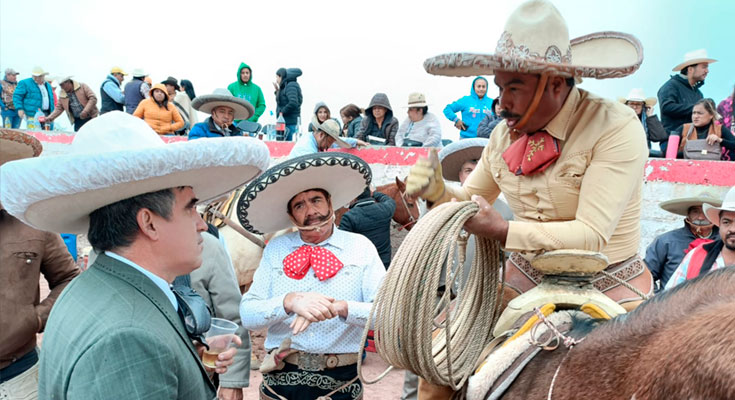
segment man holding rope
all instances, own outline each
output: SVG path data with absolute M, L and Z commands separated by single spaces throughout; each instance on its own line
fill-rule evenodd
M 433 205 L 455 199 L 476 201 L 481 210 L 466 222 L 465 229 L 470 233 L 499 241 L 511 254 L 506 266 L 505 283 L 520 295 L 536 286 L 542 276 L 527 261 L 540 252 L 559 249 L 580 249 L 603 252 L 611 263 L 606 271 L 618 279 L 597 276 L 593 282 L 598 289 L 628 309 L 635 308 L 641 297 L 616 281 L 626 280 L 644 294 L 652 294 L 652 279 L 637 253 L 639 244 L 642 177 L 647 154 L 644 131 L 633 113 L 621 104 L 601 98 L 575 86 L 575 80 L 584 77 L 602 79 L 631 75 L 642 63 L 642 46 L 632 35 L 615 32 L 594 33 L 570 41 L 566 23 L 555 7 L 547 0 L 532 0 L 523 4 L 509 17 L 494 54 L 445 54 L 426 60 L 424 66 L 430 74 L 453 76 L 493 75 L 500 92 L 501 123 L 496 127 L 475 169 L 460 188 L 444 185 L 441 166 L 434 157 L 420 159 L 410 172 L 407 183 L 407 193 L 420 196 Z M 491 205 L 500 193 L 504 194 L 516 218 L 507 222 Z M 420 391 L 419 398 L 445 398 L 446 394 Z
M 362 332 L 368 319 L 372 302 L 385 274 L 385 268 L 373 244 L 365 236 L 336 229 L 334 225 L 334 209 L 345 206 L 369 185 L 371 178 L 370 167 L 360 158 L 344 153 L 327 152 L 296 157 L 273 167 L 249 185 L 241 197 L 237 210 L 242 226 L 255 233 L 268 233 L 295 226 L 299 231 L 272 239 L 265 248 L 251 287 L 241 301 L 240 310 L 243 326 L 251 331 L 268 327 L 265 347 L 270 353 L 262 363 L 263 380 L 260 399 L 298 399 L 311 400 L 324 397 L 334 400 L 361 399 L 364 391 L 357 375 L 358 352 L 363 345 Z

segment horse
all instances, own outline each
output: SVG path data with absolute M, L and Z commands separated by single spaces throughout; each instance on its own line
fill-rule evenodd
M 236 207 L 232 206 L 226 215 L 231 223 L 235 225 L 234 228 L 228 225 L 221 226 L 218 231 L 226 244 L 233 263 L 240 288 L 243 293 L 247 290 L 252 282 L 254 273 L 258 266 L 262 257 L 263 248 L 252 240 L 245 237 L 238 230 L 244 230 L 235 213 Z M 389 196 L 396 202 L 396 210 L 393 216 L 393 221 L 402 229 L 410 230 L 419 217 L 419 207 L 415 200 L 411 200 L 405 196 L 405 182 L 396 177 L 395 183 L 379 186 L 376 190 Z M 278 232 L 264 235 L 253 235 L 255 240 L 264 243 L 277 236 L 294 231 L 292 229 L 286 229 Z M 346 212 L 346 208 L 335 209 L 335 221 L 338 227 L 342 215 Z
M 731 332 L 735 323 L 735 268 L 729 267 L 708 273 L 651 298 L 632 311 L 609 320 L 574 319 L 572 329 L 565 335 L 578 343 L 568 348 L 562 344 L 552 351 L 541 351 L 523 370 L 503 394 L 502 399 L 633 399 L 637 400 L 672 399 L 735 399 L 735 337 Z

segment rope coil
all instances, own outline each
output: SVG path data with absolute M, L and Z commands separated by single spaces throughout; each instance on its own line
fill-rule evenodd
M 501 281 L 504 257 L 499 242 L 476 236 L 476 250 L 467 282 L 455 301 L 450 303 L 451 288 L 456 280 L 463 276 L 464 264 L 464 249 L 467 239 L 462 230 L 465 222 L 479 211 L 479 206 L 473 202 L 466 201 L 441 204 L 421 218 L 404 240 L 394 258 L 375 299 L 362 338 L 365 343 L 371 323 L 374 319 L 375 344 L 378 354 L 391 366 L 410 370 L 435 385 L 449 386 L 454 390 L 460 389 L 472 373 L 485 346 L 493 339 L 492 332 L 500 313 L 500 297 L 498 285 Z M 437 291 L 445 262 L 449 266 L 445 270 L 445 292 L 437 302 Z M 358 359 L 358 372 L 363 382 L 370 384 L 378 381 L 389 372 L 391 367 L 371 382 L 362 376 L 362 355 Z M 443 317 L 443 322 L 437 323 L 437 317 Z M 440 329 L 434 334 L 435 327 Z

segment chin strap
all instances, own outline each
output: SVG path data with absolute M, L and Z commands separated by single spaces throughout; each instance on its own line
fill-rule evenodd
M 536 111 L 539 104 L 549 77 L 548 73 L 541 73 L 533 98 L 527 110 L 513 129 L 514 133 L 522 134 L 521 130 Z
M 315 231 L 320 232 L 323 227 L 334 222 L 336 218 L 334 212 L 332 211 L 329 217 L 324 221 L 316 225 L 306 226 L 299 225 L 293 218 L 290 214 L 289 217 L 296 228 L 301 231 Z
M 693 223 L 687 217 L 684 222 L 691 228 L 689 229 L 694 231 L 693 233 L 700 238 L 707 239 L 712 235 L 713 229 L 714 224 L 702 225 L 697 225 Z M 706 235 L 702 234 L 703 230 L 708 231 L 710 232 Z

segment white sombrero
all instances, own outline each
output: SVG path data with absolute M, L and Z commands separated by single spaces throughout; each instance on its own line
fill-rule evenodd
M 494 54 L 470 53 L 448 53 L 428 59 L 423 63 L 426 71 L 435 75 L 460 76 L 493 75 L 496 70 L 511 71 L 536 74 L 547 73 L 551 75 L 580 78 L 587 77 L 599 79 L 623 77 L 631 74 L 638 69 L 643 60 L 642 45 L 634 36 L 619 32 L 602 32 L 594 33 L 570 40 L 566 22 L 555 7 L 548 0 L 530 0 L 520 5 L 511 15 L 498 42 Z
M 471 160 L 476 160 L 480 158 L 483 150 L 489 142 L 489 139 L 483 138 L 472 138 L 453 142 L 442 148 L 438 154 L 442 169 L 442 174 L 445 179 L 458 182 L 461 168 L 464 163 Z
M 707 203 L 702 204 L 703 210 L 707 219 L 715 225 L 719 227 L 720 223 L 720 219 L 719 215 L 721 211 L 726 211 L 735 212 L 735 187 L 731 187 L 725 195 L 724 199 L 722 200 L 721 205 L 717 206 Z
M 335 152 L 322 152 L 293 158 L 269 169 L 246 187 L 237 204 L 237 214 L 240 222 L 245 229 L 258 234 L 274 232 L 293 226 L 287 211 L 288 202 L 298 193 L 311 189 L 322 189 L 330 193 L 332 205 L 334 210 L 346 205 L 360 194 L 371 181 L 372 177 L 370 166 L 363 159 L 350 154 Z
M 218 88 L 220 89 L 215 89 L 213 93 L 208 95 L 197 96 L 192 102 L 192 107 L 197 110 L 211 115 L 213 109 L 220 106 L 231 107 L 234 111 L 234 119 L 241 120 L 248 120 L 254 113 L 254 109 L 251 103 L 246 100 L 235 97 L 226 89 Z
M 217 197 L 246 183 L 266 168 L 269 162 L 269 153 L 266 145 L 260 140 L 243 137 L 214 138 L 166 144 L 143 120 L 122 112 L 110 112 L 88 122 L 77 133 L 70 147 L 70 154 L 10 161 L 0 167 L 0 201 L 8 212 L 24 222 L 41 230 L 71 233 L 87 233 L 90 212 L 105 206 L 141 194 L 181 186 L 191 186 L 201 202 Z
M 657 103 L 657 99 L 654 97 L 646 97 L 642 88 L 634 88 L 628 93 L 627 97 L 618 97 L 618 101 L 624 104 L 630 101 L 633 101 L 645 103 L 648 108 L 653 107 Z
M 696 206 L 703 206 L 704 203 L 708 203 L 718 208 L 722 202 L 712 191 L 707 191 L 705 190 L 694 196 L 671 199 L 660 203 L 660 207 L 664 210 L 679 215 L 684 216 L 688 215 L 689 208 Z
M 0 166 L 11 161 L 34 157 L 40 155 L 43 148 L 39 140 L 34 137 L 19 130 L 0 128 Z
M 706 49 L 699 49 L 686 53 L 684 56 L 684 60 L 673 68 L 672 71 L 679 71 L 688 66 L 695 65 L 701 63 L 713 63 L 717 61 L 717 60 L 708 57 Z

